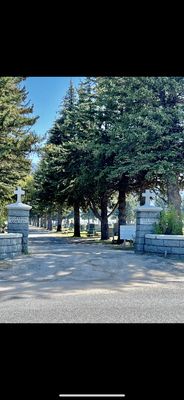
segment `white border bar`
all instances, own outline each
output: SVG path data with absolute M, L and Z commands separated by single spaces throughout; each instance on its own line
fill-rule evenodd
M 91 398 L 100 397 L 119 397 L 117 398 L 125 397 L 125 394 L 59 394 L 59 397 L 69 397 L 73 398 L 82 397 L 93 397 Z

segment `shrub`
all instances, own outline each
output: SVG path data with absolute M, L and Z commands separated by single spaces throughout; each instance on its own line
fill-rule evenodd
M 7 214 L 6 210 L 4 206 L 0 205 L 0 233 L 4 232 L 5 222 L 7 217 L 6 214 Z
M 161 211 L 159 220 L 156 224 L 155 222 L 155 233 L 158 234 L 178 235 L 182 235 L 183 233 L 183 224 L 181 219 L 174 208 L 168 208 L 167 210 Z

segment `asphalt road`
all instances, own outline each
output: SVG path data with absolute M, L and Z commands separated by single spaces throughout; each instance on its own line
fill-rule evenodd
M 123 323 L 184 323 L 184 261 L 180 259 L 163 258 L 158 256 L 136 255 L 131 251 L 115 250 L 105 245 L 99 244 L 88 244 L 75 240 L 55 237 L 43 231 L 36 230 L 30 234 L 30 254 L 0 263 L 0 322 L 8 323 Z
M 151 289 L 147 288 L 131 289 L 126 292 L 121 293 L 117 293 L 72 295 L 61 296 L 59 300 L 27 299 L 13 299 L 1 303 L 0 308 L 0 321 L 7 323 L 92 323 L 166 323 L 170 322 L 177 323 L 184 323 L 184 290 L 178 284 L 178 288 Z

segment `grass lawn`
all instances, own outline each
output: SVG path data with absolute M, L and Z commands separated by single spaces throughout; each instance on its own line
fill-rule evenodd
M 99 232 L 99 236 L 87 236 L 87 232 L 85 231 L 80 232 L 81 236 L 80 238 L 75 237 L 77 238 L 75 239 L 80 239 L 85 240 L 85 238 L 88 243 L 92 242 L 90 243 L 100 244 L 111 245 L 113 249 L 122 250 L 132 250 L 134 247 L 132 243 L 128 242 L 122 244 L 118 244 L 115 242 L 113 242 L 113 239 L 112 237 L 107 240 L 101 240 L 100 238 L 100 234 Z M 56 237 L 63 237 L 61 236 L 75 238 L 74 235 L 74 231 L 72 230 L 63 230 L 62 232 L 58 232 L 55 230 L 49 233 L 52 235 L 52 234 Z M 116 236 L 114 239 L 116 240 L 117 238 Z

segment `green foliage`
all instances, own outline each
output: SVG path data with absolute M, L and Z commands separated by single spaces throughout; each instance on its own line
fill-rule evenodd
M 23 85 L 24 78 L 18 77 L 0 77 L 0 200 L 10 200 L 12 192 L 19 180 L 25 177 L 29 173 L 30 169 L 31 163 L 28 157 L 37 142 L 37 136 L 30 130 L 38 118 L 31 116 L 33 110 L 33 106 L 26 102 L 27 93 Z
M 39 204 L 46 208 L 52 205 L 67 203 L 70 207 L 75 201 L 85 210 L 90 207 L 99 219 L 103 203 L 108 206 L 115 193 L 123 187 L 127 200 L 127 220 L 133 220 L 132 207 L 126 194 L 143 192 L 145 188 L 158 187 L 162 193 L 162 197 L 168 198 L 170 204 L 176 205 L 178 201 L 175 195 L 177 190 L 177 179 L 182 176 L 184 165 L 183 149 L 184 137 L 184 77 L 100 77 L 94 78 L 88 77 L 82 81 L 76 93 L 71 82 L 63 103 L 58 117 L 49 133 L 47 144 L 44 149 L 42 159 L 35 176 L 37 199 Z M 175 187 L 171 181 L 176 180 Z M 171 190 L 167 191 L 169 183 Z
M 182 231 L 183 225 L 181 218 L 178 215 L 176 211 L 173 207 L 169 208 L 169 209 L 161 211 L 159 220 L 156 224 L 155 222 L 155 233 L 158 234 L 178 235 L 182 235 L 183 233 L 183 229 Z
M 136 212 L 135 210 L 138 204 L 138 199 L 136 195 L 134 194 L 130 194 L 127 196 L 126 205 L 126 220 L 127 224 L 134 223 L 136 222 Z
M 5 222 L 7 219 L 7 210 L 5 204 L 0 204 L 0 233 L 4 231 L 5 223 Z

